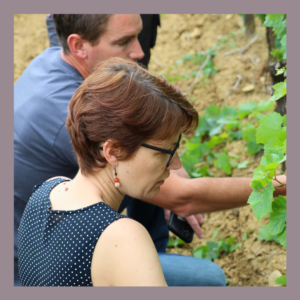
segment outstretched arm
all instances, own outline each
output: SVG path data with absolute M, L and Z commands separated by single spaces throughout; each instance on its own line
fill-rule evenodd
M 172 211 L 181 216 L 188 216 L 193 214 L 210 212 L 230 209 L 238 207 L 245 206 L 252 191 L 250 185 L 252 178 L 234 178 L 230 177 L 222 178 L 200 178 L 188 179 L 179 176 L 173 172 L 171 172 L 169 177 L 161 187 L 159 194 L 155 198 L 143 200 L 171 210 Z M 274 196 L 286 194 L 286 186 L 278 187 L 280 184 L 273 180 L 274 188 L 275 186 Z M 286 183 L 286 175 L 277 176 L 277 178 L 281 183 Z

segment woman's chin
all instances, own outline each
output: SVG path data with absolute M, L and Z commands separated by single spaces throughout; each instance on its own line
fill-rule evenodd
M 155 188 L 154 188 L 148 193 L 146 194 L 148 195 L 142 198 L 150 199 L 153 198 L 158 195 L 158 194 L 160 191 L 160 186 L 155 186 Z

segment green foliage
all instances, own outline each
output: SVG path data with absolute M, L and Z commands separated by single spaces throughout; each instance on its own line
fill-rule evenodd
M 255 14 L 255 16 L 259 18 L 263 24 L 265 22 L 266 14 Z
M 283 50 L 281 49 L 275 48 L 269 53 L 276 58 L 277 58 L 278 61 L 282 61 L 283 59 Z
M 261 143 L 264 144 L 264 148 L 265 150 L 278 147 L 278 148 L 282 147 L 284 142 L 286 139 L 286 127 L 281 127 L 281 126 L 283 122 L 283 117 L 279 114 L 275 112 L 273 112 L 261 118 L 260 123 L 260 128 L 259 126 L 257 130 L 256 139 L 257 143 Z
M 280 40 L 280 44 L 281 48 L 277 50 L 281 50 L 281 54 L 279 51 L 273 52 L 272 56 L 273 55 L 278 59 L 279 59 L 281 55 L 281 59 L 286 60 L 286 14 L 267 14 L 265 19 L 264 26 L 268 27 L 272 27 L 274 32 L 279 40 Z
M 246 160 L 241 162 L 240 158 L 227 152 L 225 145 L 233 141 L 242 139 L 245 141 L 248 155 L 253 155 L 263 148 L 263 145 L 256 142 L 256 128 L 258 125 L 257 119 L 261 120 L 263 115 L 266 111 L 274 109 L 274 103 L 269 101 L 264 100 L 258 103 L 252 101 L 239 105 L 238 108 L 224 106 L 221 108 L 215 105 L 211 105 L 205 110 L 205 114 L 199 117 L 199 125 L 196 131 L 196 135 L 191 139 L 185 139 L 185 149 L 181 154 L 181 160 L 184 167 L 192 178 L 205 177 L 214 175 L 209 172 L 209 167 L 212 165 L 220 169 L 228 175 L 232 175 L 232 169 L 235 168 L 241 169 L 246 168 L 249 162 Z M 219 153 L 221 145 L 223 152 Z M 243 121 L 247 122 L 242 126 Z
M 229 158 L 227 154 L 225 153 L 216 153 L 215 152 L 214 157 L 217 158 L 214 162 L 214 164 L 216 167 L 220 167 L 226 174 L 230 175 L 231 173 L 231 166 L 229 162 Z
M 265 188 L 262 184 L 261 181 L 257 180 L 253 181 L 252 181 L 251 185 L 253 188 L 253 190 L 250 197 L 249 196 L 248 202 L 250 205 L 255 214 L 256 218 L 259 220 L 268 213 L 272 211 L 272 201 L 271 201 L 273 194 L 274 188 L 272 182 L 267 182 L 267 186 Z
M 177 238 L 169 237 L 168 244 L 167 243 L 167 248 L 169 248 L 181 246 L 185 244 L 185 242 L 178 237 Z
M 278 277 L 275 282 L 277 284 L 284 286 L 286 286 L 286 275 L 281 275 L 283 276 Z
M 264 149 L 264 155 L 261 159 L 260 166 L 256 168 L 250 185 L 253 189 L 248 201 L 258 220 L 268 214 L 269 216 L 269 225 L 262 228 L 259 233 L 259 239 L 264 240 L 274 240 L 278 242 L 286 249 L 286 197 L 280 196 L 272 201 L 274 187 L 272 181 L 275 177 L 276 171 L 280 168 L 280 164 L 286 161 L 286 115 L 282 116 L 275 111 L 262 117 L 259 121 L 260 125 L 256 130 L 256 142 L 263 145 Z M 286 14 L 267 14 L 264 25 L 272 28 L 277 37 L 280 41 L 282 59 L 286 59 Z M 274 93 L 270 100 L 272 102 L 281 98 L 286 95 L 286 79 L 274 85 Z M 282 74 L 286 75 L 286 67 L 277 70 L 277 75 Z
M 215 68 L 213 59 L 217 52 L 215 49 L 209 48 L 204 53 L 202 52 L 198 52 L 194 54 L 189 53 L 183 56 L 181 60 L 177 60 L 176 64 L 185 64 L 188 66 L 192 66 L 192 68 L 189 72 L 185 74 L 183 78 L 187 79 L 191 77 L 196 77 L 199 70 L 204 63 L 205 63 L 204 67 L 202 69 L 203 75 L 204 78 L 208 78 L 217 73 L 218 72 Z
M 272 212 L 270 212 L 269 218 L 270 220 L 268 228 L 271 235 L 276 235 L 282 232 L 286 224 L 286 198 L 282 196 L 277 197 L 272 203 Z
M 285 82 L 280 82 L 272 86 L 274 89 L 275 90 L 273 95 L 272 96 L 269 100 L 274 101 L 279 99 L 286 95 L 286 80 L 283 81 Z
M 248 123 L 243 127 L 242 132 L 242 137 L 246 142 L 246 150 L 248 155 L 253 155 L 259 151 L 263 148 L 262 145 L 257 144 L 256 141 L 255 134 L 256 136 L 256 127 L 253 125 L 249 123 Z
M 272 236 L 269 231 L 268 228 L 269 227 L 265 224 L 263 224 L 263 226 L 259 229 L 258 234 L 258 240 L 263 241 L 274 241 L 278 243 L 279 243 L 277 234 L 276 236 Z
M 204 259 L 211 261 L 213 261 L 219 259 L 220 254 L 222 251 L 226 253 L 232 252 L 241 247 L 242 247 L 242 243 L 234 243 L 235 241 L 235 237 L 231 237 L 226 240 L 223 238 L 218 242 L 214 240 L 216 239 L 219 229 L 218 227 L 217 229 L 214 233 L 211 241 L 206 241 L 206 245 L 198 246 L 193 252 L 193 257 Z

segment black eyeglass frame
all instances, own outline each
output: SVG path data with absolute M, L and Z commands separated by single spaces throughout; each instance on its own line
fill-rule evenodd
M 181 131 L 178 140 L 174 149 L 172 150 L 165 149 L 143 143 L 140 145 L 142 146 L 146 148 L 147 148 L 164 153 L 169 154 L 170 154 L 170 157 L 167 163 L 166 167 L 170 167 L 169 166 L 174 155 L 179 147 L 182 134 Z M 102 147 L 101 145 L 100 150 L 103 150 L 103 146 Z
M 158 151 L 163 153 L 170 154 L 170 157 L 167 163 L 166 167 L 169 167 L 170 164 L 174 155 L 179 147 L 182 134 L 181 131 L 178 140 L 174 149 L 172 150 L 165 149 L 143 143 L 142 142 L 141 146 L 154 150 Z

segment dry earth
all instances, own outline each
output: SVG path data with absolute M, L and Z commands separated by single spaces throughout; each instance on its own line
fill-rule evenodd
M 183 75 L 187 73 L 187 69 L 194 67 L 190 65 L 178 65 L 177 61 L 187 54 L 205 51 L 214 44 L 220 43 L 221 38 L 231 33 L 236 33 L 229 44 L 222 47 L 214 58 L 215 68 L 219 71 L 202 85 L 199 81 L 189 92 L 188 97 L 201 115 L 210 104 L 232 106 L 252 100 L 257 102 L 263 99 L 268 99 L 270 82 L 268 76 L 262 73 L 261 68 L 265 65 L 268 55 L 264 28 L 257 18 L 256 23 L 256 31 L 258 38 L 242 55 L 236 54 L 224 56 L 224 53 L 247 45 L 252 38 L 246 38 L 243 32 L 243 23 L 241 17 L 237 15 L 180 15 L 162 15 L 161 20 L 161 27 L 158 31 L 157 43 L 153 50 L 149 68 L 154 74 L 162 74 L 172 76 Z M 244 246 L 229 254 L 224 254 L 215 262 L 223 268 L 231 286 L 269 286 L 268 279 L 272 271 L 279 270 L 282 274 L 286 274 L 286 251 L 279 245 L 274 242 L 262 242 L 258 240 L 258 231 L 262 224 L 268 222 L 267 217 L 258 222 L 249 207 L 244 208 L 206 214 L 203 227 L 205 238 L 199 240 L 196 236 L 192 243 L 177 249 L 168 249 L 169 252 L 190 255 L 198 245 L 202 245 L 211 239 L 214 231 L 219 228 L 218 239 L 235 236 L 237 241 L 242 242 Z M 20 76 L 31 60 L 49 46 L 45 20 L 45 15 L 14 15 L 14 82 Z M 241 156 L 242 161 L 247 159 L 250 163 L 246 169 L 234 169 L 232 176 L 239 177 L 250 177 L 253 170 L 259 163 L 259 157 L 247 156 L 244 143 L 240 140 L 225 146 L 229 151 Z M 193 82 L 193 78 L 184 79 L 180 78 L 175 82 L 185 93 Z M 218 177 L 226 177 L 225 173 L 212 168 L 212 172 Z M 242 76 L 242 80 L 235 90 L 231 90 L 237 81 L 237 75 Z M 249 92 L 242 92 L 243 88 L 252 84 L 254 89 Z M 244 242 L 242 238 L 248 231 L 248 237 Z M 178 67 L 174 67 L 177 63 Z

